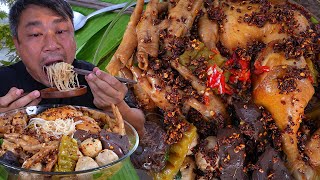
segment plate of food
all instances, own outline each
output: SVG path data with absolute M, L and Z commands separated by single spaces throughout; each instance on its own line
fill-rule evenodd
M 130 77 L 139 83 L 133 87 L 138 101 L 146 113 L 147 121 L 155 121 L 165 134 L 162 138 L 163 143 L 154 144 L 150 142 L 143 144 L 143 149 L 133 155 L 135 165 L 150 172 L 154 179 L 170 179 L 182 177 L 192 179 L 316 179 L 320 177 L 319 166 L 319 125 L 318 121 L 320 116 L 319 81 L 320 26 L 318 20 L 305 8 L 294 2 L 269 0 L 255 1 L 203 1 L 199 0 L 189 1 L 165 1 L 151 0 L 143 11 L 143 2 L 138 1 L 120 45 L 106 68 L 110 74 Z M 145 150 L 149 149 L 162 149 L 154 153 Z
M 31 106 L 10 111 L 0 114 L 1 132 L 0 164 L 1 172 L 1 177 L 5 179 L 36 179 L 40 178 L 51 179 L 69 178 L 74 179 L 106 179 L 123 174 L 129 174 L 133 178 L 137 178 L 137 174 L 131 166 L 129 159 L 130 155 L 134 152 L 138 145 L 139 139 L 137 132 L 130 124 L 123 120 L 116 106 L 113 106 L 113 114 L 111 117 L 103 112 L 93 109 L 85 107 L 65 105 L 42 105 L 40 106 Z M 126 173 L 121 172 L 126 168 Z

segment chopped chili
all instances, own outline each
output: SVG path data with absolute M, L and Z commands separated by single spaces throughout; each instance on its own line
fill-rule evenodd
M 266 66 L 262 66 L 260 61 L 256 61 L 254 64 L 255 69 L 254 72 L 257 76 L 258 75 L 261 74 L 265 72 L 269 72 L 270 71 L 270 67 Z
M 207 71 L 207 79 L 208 77 L 207 83 L 207 87 L 214 88 L 212 89 L 217 89 L 219 94 L 225 94 L 223 93 L 232 94 L 229 87 L 227 86 L 224 74 L 223 75 L 223 70 L 222 70 L 216 65 L 212 65 L 214 66 L 210 66 Z
M 246 59 L 242 58 L 239 58 L 236 53 L 233 53 L 232 57 L 225 63 L 225 67 L 230 71 L 231 75 L 228 82 L 236 84 L 238 81 L 244 82 L 248 82 L 252 81 L 250 79 L 251 72 L 250 74 L 250 61 Z

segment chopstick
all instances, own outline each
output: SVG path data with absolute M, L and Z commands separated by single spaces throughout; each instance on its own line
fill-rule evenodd
M 120 77 L 114 76 L 116 79 L 125 84 L 135 84 L 138 82 L 133 80 Z M 76 73 L 81 75 L 85 75 L 85 76 L 93 72 L 91 71 L 77 68 L 73 68 L 73 69 Z

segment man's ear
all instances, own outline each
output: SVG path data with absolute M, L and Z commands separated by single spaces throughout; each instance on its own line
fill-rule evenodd
M 13 40 L 16 50 L 17 55 L 19 55 L 20 50 L 20 46 L 19 41 L 17 37 L 14 37 Z

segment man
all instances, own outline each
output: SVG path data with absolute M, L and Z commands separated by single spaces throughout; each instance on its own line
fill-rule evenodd
M 127 87 L 112 76 L 84 61 L 75 60 L 76 44 L 74 37 L 73 16 L 72 10 L 68 3 L 63 0 L 17 0 L 10 10 L 9 15 L 10 27 L 17 53 L 20 57 L 22 61 L 8 67 L 1 67 L 0 70 L 0 112 L 18 108 L 30 105 L 47 104 L 65 104 L 85 106 L 101 109 L 106 112 L 110 112 L 110 107 L 111 103 L 117 105 L 124 119 L 133 125 L 140 135 L 144 130 L 144 115 L 141 110 L 134 108 L 130 108 L 124 100 L 127 91 Z M 94 71 L 85 77 L 79 75 L 79 83 L 88 86 L 88 93 L 82 96 L 63 99 L 41 99 L 39 90 L 46 88 L 50 86 L 44 67 L 45 66 L 62 61 L 71 64 L 75 67 Z

